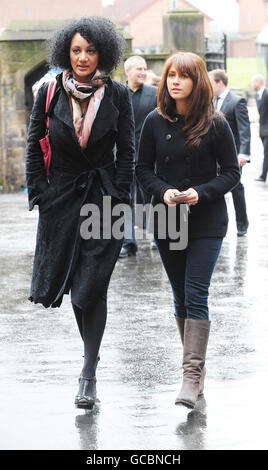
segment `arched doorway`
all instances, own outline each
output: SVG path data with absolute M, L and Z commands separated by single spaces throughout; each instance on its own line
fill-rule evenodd
M 25 83 L 25 110 L 26 126 L 28 127 L 31 112 L 34 100 L 33 95 L 32 88 L 34 84 L 35 83 L 41 79 L 48 71 L 49 67 L 46 61 L 44 60 L 39 64 L 37 65 L 25 75 L 24 81 Z

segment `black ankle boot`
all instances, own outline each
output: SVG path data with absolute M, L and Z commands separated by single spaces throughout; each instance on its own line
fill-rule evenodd
M 79 388 L 78 393 L 75 398 L 75 404 L 77 408 L 88 409 L 92 409 L 96 401 L 96 377 L 93 377 L 90 379 L 85 378 L 81 376 L 79 379 Z

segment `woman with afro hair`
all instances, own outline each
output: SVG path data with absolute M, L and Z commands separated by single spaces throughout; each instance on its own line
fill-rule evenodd
M 36 204 L 40 207 L 30 295 L 29 299 L 46 307 L 60 307 L 64 294 L 69 294 L 84 347 L 84 363 L 79 379 L 79 388 L 74 404 L 80 408 L 92 408 L 96 400 L 96 369 L 99 358 L 99 350 L 105 327 L 107 314 L 107 293 L 109 282 L 123 242 L 123 234 L 121 239 L 110 232 L 110 236 L 102 235 L 107 224 L 107 217 L 111 217 L 108 226 L 120 218 L 112 215 L 115 204 L 129 203 L 129 193 L 134 171 L 134 121 L 129 92 L 126 86 L 113 80 L 109 76 L 122 60 L 125 43 L 123 38 L 110 20 L 99 17 L 87 17 L 66 22 L 49 40 L 50 64 L 63 70 L 56 78 L 56 87 L 47 114 L 46 105 L 48 83 L 44 83 L 39 90 L 32 111 L 28 132 L 26 158 L 26 175 L 30 211 Z M 48 172 L 39 141 L 46 135 L 46 116 L 49 115 L 49 138 L 51 150 L 51 161 Z M 92 233 L 84 228 L 92 213 Z M 110 213 L 105 212 L 104 197 L 110 203 Z

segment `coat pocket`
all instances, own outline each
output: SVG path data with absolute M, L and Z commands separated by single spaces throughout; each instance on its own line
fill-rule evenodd
M 49 187 L 42 195 L 39 200 L 39 212 L 42 213 L 47 212 L 52 206 L 56 196 L 56 189 L 53 187 Z

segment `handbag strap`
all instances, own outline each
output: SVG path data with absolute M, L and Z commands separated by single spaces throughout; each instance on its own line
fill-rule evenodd
M 52 98 L 53 98 L 57 83 L 57 81 L 55 80 L 51 80 L 53 81 L 50 81 L 48 86 L 46 100 L 46 115 L 48 112 L 49 108 Z M 47 114 L 46 124 L 46 128 L 49 129 L 49 117 Z

